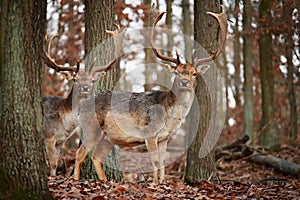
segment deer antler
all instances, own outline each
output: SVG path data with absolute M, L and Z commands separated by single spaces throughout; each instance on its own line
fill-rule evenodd
M 77 65 L 76 66 L 66 67 L 62 65 L 57 64 L 53 58 L 52 59 L 50 53 L 51 45 L 52 41 L 57 37 L 59 36 L 57 35 L 55 35 L 48 39 L 48 32 L 45 36 L 45 39 L 47 43 L 46 45 L 47 49 L 47 52 L 44 48 L 44 52 L 43 56 L 45 64 L 49 67 L 57 71 L 57 72 L 64 71 L 71 71 L 77 73 L 79 70 L 80 63 L 78 59 L 77 61 Z
M 193 65 L 196 66 L 202 63 L 204 63 L 213 60 L 218 57 L 221 52 L 223 47 L 225 43 L 227 30 L 227 16 L 225 12 L 224 6 L 222 4 L 222 13 L 219 14 L 217 13 L 208 12 L 206 13 L 214 17 L 218 22 L 220 26 L 222 34 L 222 40 L 220 45 L 216 52 L 212 55 L 208 57 L 199 59 L 195 59 L 193 62 Z M 179 57 L 178 53 L 176 51 L 176 58 L 168 57 L 161 54 L 157 49 L 153 47 L 153 41 L 154 29 L 159 20 L 161 20 L 162 16 L 167 12 L 162 12 L 158 14 L 158 16 L 154 19 L 153 24 L 153 26 L 151 36 L 151 46 L 154 53 L 157 57 L 163 60 L 172 62 L 178 65 L 181 63 Z M 176 66 L 172 68 L 176 68 L 178 66 Z
M 163 60 L 172 62 L 176 64 L 177 65 L 179 65 L 181 63 L 179 57 L 178 53 L 176 51 L 176 58 L 174 58 L 162 55 L 156 48 L 155 49 L 153 45 L 154 35 L 154 29 L 159 20 L 161 20 L 161 19 L 166 12 L 160 12 L 156 18 L 154 20 L 152 24 L 153 27 L 151 33 L 151 46 L 154 53 L 157 57 Z M 175 66 L 174 68 L 176 68 Z
M 105 71 L 106 72 L 110 70 L 117 60 L 117 56 L 115 56 L 114 60 L 107 65 L 105 66 L 100 66 L 94 67 L 95 61 L 97 60 L 94 60 L 90 69 L 90 73 L 93 74 L 99 72 Z M 117 29 L 116 31 L 112 31 L 106 30 L 106 34 L 107 33 L 113 36 L 114 37 L 116 36 L 114 35 L 119 33 L 121 29 L 119 24 L 115 23 L 113 24 L 115 25 Z M 116 47 L 114 48 L 117 48 L 117 43 L 115 38 L 114 38 Z
M 225 43 L 227 30 L 227 15 L 225 12 L 224 6 L 222 5 L 221 4 L 222 10 L 222 12 L 220 13 L 216 13 L 208 12 L 206 13 L 212 16 L 217 20 L 221 30 L 222 34 L 222 40 L 220 45 L 216 52 L 212 55 L 208 57 L 204 58 L 196 59 L 193 61 L 193 65 L 196 66 L 202 63 L 208 62 L 212 60 L 213 60 L 218 57 L 222 50 Z

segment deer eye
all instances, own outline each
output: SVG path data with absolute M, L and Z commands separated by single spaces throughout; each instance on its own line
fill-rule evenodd
M 191 75 L 195 77 L 198 76 L 199 73 L 197 72 L 195 73 L 194 73 Z

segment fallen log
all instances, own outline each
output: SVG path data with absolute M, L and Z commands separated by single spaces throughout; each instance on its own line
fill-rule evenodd
M 267 165 L 279 171 L 281 171 L 286 174 L 291 175 L 295 177 L 300 177 L 300 165 L 271 155 L 268 155 L 262 154 L 256 151 L 252 148 L 245 144 L 249 139 L 250 138 L 246 135 L 242 136 L 244 137 L 239 138 L 231 143 L 225 146 L 221 147 L 215 149 L 215 157 L 216 161 L 220 160 L 220 159 L 228 161 L 235 160 L 243 159 L 258 164 Z
M 257 154 L 252 156 L 247 160 L 259 164 L 264 164 L 272 167 L 277 170 L 281 171 L 287 174 L 292 175 L 296 177 L 300 177 L 300 165 L 280 158 L 275 157 L 271 155 L 267 155 Z
M 233 149 L 241 145 L 241 144 L 245 144 L 249 139 L 249 136 L 247 135 L 242 136 L 244 137 L 239 138 L 230 144 L 225 146 L 221 147 L 222 150 L 228 150 Z
M 245 144 L 249 139 L 249 136 L 245 135 L 243 137 L 239 138 L 231 143 L 225 146 L 216 148 L 215 151 L 215 160 L 217 161 L 222 158 L 226 160 L 234 160 L 239 159 L 243 157 L 246 157 L 252 154 L 253 152 L 253 150 Z

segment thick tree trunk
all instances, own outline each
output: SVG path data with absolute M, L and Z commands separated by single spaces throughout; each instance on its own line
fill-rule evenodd
M 253 42 L 253 38 L 252 40 L 253 35 L 250 34 L 251 26 L 251 20 L 252 12 L 251 14 L 252 9 L 251 4 L 249 1 L 244 1 L 243 25 L 244 33 L 243 40 L 244 38 L 243 51 L 244 75 L 244 89 L 243 87 L 244 93 L 244 134 L 249 136 L 251 141 L 252 141 L 254 132 L 253 131 L 253 115 L 254 111 L 253 96 L 253 64 L 252 60 L 253 55 L 252 52 Z
M 112 48 L 113 40 L 108 41 L 109 36 L 104 30 L 115 30 L 116 28 L 113 24 L 115 21 L 114 4 L 114 0 L 94 1 L 96 0 L 85 0 L 86 10 L 85 8 L 86 15 L 85 13 L 86 28 L 85 35 L 87 63 L 91 63 L 96 56 L 97 58 L 96 64 L 100 65 L 104 65 L 108 63 L 112 60 L 115 55 L 114 48 Z M 104 165 L 106 175 L 109 180 L 113 179 L 119 181 L 121 180 L 121 175 L 118 169 L 119 169 L 118 148 L 114 146 L 105 163 L 109 166 Z M 98 90 L 112 89 L 119 78 L 119 68 L 117 64 L 112 70 L 108 72 L 106 76 L 100 80 Z M 93 165 L 88 155 L 83 165 L 82 170 L 83 168 L 82 176 L 86 178 L 96 178 L 97 176 L 95 170 L 93 170 Z M 104 45 L 100 45 L 101 41 Z M 85 66 L 89 68 L 89 65 Z
M 43 64 L 41 56 L 43 49 L 43 40 L 45 32 L 46 18 L 46 1 L 38 1 L 32 0 L 25 3 L 19 1 L 3 0 L 1 3 L 1 29 L 0 42 L 1 46 L 0 63 L 0 124 L 0 147 L 1 151 L 0 156 L 0 199 L 50 199 L 52 198 L 47 186 L 47 180 L 44 141 L 44 137 L 42 125 L 43 121 L 41 103 L 41 88 Z
M 194 139 L 188 150 L 187 155 L 187 162 L 185 180 L 188 184 L 192 184 L 196 182 L 200 181 L 204 179 L 216 179 L 215 169 L 214 154 L 213 147 L 211 150 L 206 156 L 200 157 L 201 148 L 205 148 L 209 149 L 211 147 L 204 147 L 205 142 L 204 139 L 208 131 L 211 119 L 215 120 L 214 119 L 212 108 L 216 102 L 211 100 L 216 98 L 216 91 L 209 91 L 208 87 L 209 88 L 214 88 L 213 84 L 215 83 L 216 79 L 216 75 L 214 70 L 211 70 L 204 75 L 210 77 L 207 78 L 208 82 L 205 82 L 203 77 L 199 76 L 197 80 L 197 85 L 195 93 L 198 100 L 199 106 L 199 111 L 191 109 L 191 118 L 194 119 L 198 116 L 200 110 L 199 122 L 201 122 L 197 125 L 191 124 L 190 127 L 198 127 L 198 130 Z M 205 49 L 209 52 L 214 50 L 216 47 L 217 35 L 218 31 L 217 24 L 211 17 L 206 14 L 207 11 L 215 12 L 219 12 L 218 8 L 214 1 L 206 0 L 201 1 L 195 1 L 194 10 L 195 15 L 194 34 L 195 41 L 199 43 Z M 190 123 L 194 123 L 194 120 Z M 208 84 L 212 84 L 211 86 Z
M 278 144 L 278 137 L 276 131 L 275 124 L 274 95 L 274 81 L 272 61 L 272 37 L 270 33 L 266 30 L 269 28 L 271 21 L 271 15 L 272 1 L 262 1 L 259 10 L 260 14 L 260 18 L 263 19 L 260 25 L 260 27 L 262 30 L 259 40 L 259 45 L 260 67 L 260 75 L 262 94 L 262 112 L 263 110 L 262 119 L 262 131 L 260 139 L 260 144 L 265 145 L 272 146 Z

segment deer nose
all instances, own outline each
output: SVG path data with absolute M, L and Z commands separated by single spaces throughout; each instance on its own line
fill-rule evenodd
M 88 85 L 84 85 L 81 87 L 81 91 L 84 92 L 89 92 L 90 88 Z
M 184 86 L 188 86 L 189 82 L 187 79 L 182 79 L 181 81 L 181 85 Z

